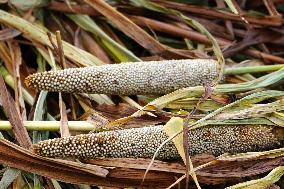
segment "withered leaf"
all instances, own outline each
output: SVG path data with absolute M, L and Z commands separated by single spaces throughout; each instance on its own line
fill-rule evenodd
M 117 120 L 117 119 L 129 116 L 136 112 L 138 109 L 128 104 L 124 103 L 120 103 L 117 105 L 108 105 L 106 104 L 98 105 L 94 108 L 99 112 L 105 117 L 111 121 Z M 159 124 L 165 122 L 167 122 L 171 117 L 171 113 L 156 110 L 154 113 L 157 117 L 150 116 L 146 114 L 131 120 L 127 122 L 124 128 L 143 127 L 141 126 Z
M 21 146 L 27 149 L 28 149 L 31 147 L 32 143 L 27 131 L 25 127 L 24 126 L 23 121 L 17 109 L 16 108 L 15 103 L 11 96 L 7 90 L 5 83 L 1 75 L 0 77 L 0 101 L 2 104 L 7 114 L 8 114 L 9 120 L 12 126 L 13 132 L 15 135 L 16 140 L 20 143 Z
M 80 177 L 84 177 L 84 175 L 95 175 L 100 177 L 104 177 L 108 174 L 108 170 L 105 169 L 98 166 L 88 164 L 84 164 L 65 160 L 48 158 L 39 156 L 35 154 L 28 150 L 14 144 L 4 139 L 0 139 L 0 156 L 1 154 L 0 163 L 5 164 L 10 166 L 16 168 L 41 175 L 51 178 L 57 178 L 57 179 L 71 182 L 73 178 L 75 183 Z
M 6 29 L 2 29 L 0 32 L 0 41 L 5 41 L 13 38 L 21 34 L 21 32 L 13 28 L 4 28 Z

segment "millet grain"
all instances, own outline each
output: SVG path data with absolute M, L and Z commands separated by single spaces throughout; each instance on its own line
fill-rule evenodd
M 125 158 L 152 158 L 156 150 L 168 137 L 164 131 L 162 126 L 149 126 L 151 127 L 135 128 L 122 130 L 101 132 L 100 133 L 86 134 L 68 137 L 58 138 L 43 141 L 33 146 L 35 154 L 36 153 L 43 156 L 54 157 L 58 157 L 62 158 L 67 157 L 87 159 L 92 159 L 98 157 Z M 209 126 L 189 131 L 189 154 L 194 155 L 204 153 L 210 153 L 216 156 L 226 153 L 232 153 L 232 154 L 251 151 L 259 151 L 272 149 L 281 146 L 282 138 L 276 133 L 280 131 L 278 127 L 259 125 L 229 125 L 225 126 Z M 157 159 L 164 160 L 172 160 L 180 158 L 176 148 L 172 141 L 170 141 L 160 150 Z
M 50 71 L 34 74 L 27 77 L 25 81 L 27 86 L 40 90 L 44 90 L 58 92 L 81 93 L 91 93 L 117 95 L 155 94 L 165 94 L 181 88 L 203 85 L 212 82 L 218 75 L 217 66 L 217 61 L 210 59 L 201 59 L 187 60 L 177 60 L 155 61 L 129 63 L 113 64 L 80 68 L 72 68 L 59 71 Z

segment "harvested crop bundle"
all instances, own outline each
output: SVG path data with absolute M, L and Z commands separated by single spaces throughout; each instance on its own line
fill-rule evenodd
M 68 157 L 88 159 L 99 157 L 125 158 L 129 157 L 140 158 L 151 158 L 160 144 L 168 138 L 162 127 L 164 126 L 154 126 L 150 127 L 137 128 L 88 134 L 53 139 L 40 142 L 34 145 L 34 152 L 42 156 L 55 157 Z M 211 153 L 216 156 L 225 153 L 238 153 L 242 152 L 266 150 L 275 148 L 281 146 L 282 138 L 280 134 L 283 130 L 277 127 L 261 125 L 229 125 L 227 126 L 209 126 L 189 131 L 189 151 L 190 155 L 205 153 Z M 178 159 L 179 155 L 175 146 L 171 140 L 160 150 L 157 159 L 164 160 L 169 160 Z
M 42 90 L 62 92 L 83 93 L 81 92 L 89 93 L 112 94 L 124 95 L 147 94 L 165 94 L 181 88 L 202 85 L 212 82 L 218 75 L 218 65 L 217 61 L 210 59 L 196 59 L 192 60 L 178 60 L 156 61 L 145 62 L 127 63 L 98 66 L 81 68 L 73 68 L 60 71 L 51 71 L 33 74 L 26 78 L 26 82 L 27 86 Z

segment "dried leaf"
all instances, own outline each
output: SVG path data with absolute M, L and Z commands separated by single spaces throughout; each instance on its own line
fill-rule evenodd
M 9 53 L 9 49 L 7 45 L 6 44 L 6 43 L 0 41 L 0 57 L 3 61 L 5 66 L 11 75 L 13 72 L 13 63 L 11 55 Z
M 47 8 L 51 10 L 60 11 L 62 11 L 68 13 L 87 14 L 85 15 L 96 16 L 100 14 L 101 13 L 99 13 L 91 7 L 90 6 L 85 4 L 75 5 L 71 5 L 71 9 L 69 5 L 66 5 L 66 3 L 54 1 L 51 1 L 48 6 Z
M 282 113 L 277 112 L 273 112 L 271 115 L 267 116 L 266 115 L 266 119 L 270 120 L 270 121 L 279 126 L 284 127 L 284 114 Z
M 101 46 L 95 41 L 93 37 L 86 32 L 82 30 L 80 33 L 80 38 L 82 41 L 83 46 L 91 53 L 97 56 L 99 59 L 108 64 L 109 63 L 111 63 L 111 61 L 107 54 Z
M 242 110 L 226 112 L 220 114 L 214 117 L 214 119 L 222 120 L 237 119 L 253 118 L 260 117 L 265 117 L 265 115 L 278 111 L 284 110 L 284 100 L 279 100 L 271 103 L 262 104 L 258 104 L 248 108 Z
M 243 22 L 243 19 L 238 15 L 226 11 L 222 11 L 217 9 L 212 9 L 207 7 L 199 6 L 188 4 L 184 5 L 184 3 L 179 3 L 171 1 L 158 0 L 154 0 L 154 2 L 169 8 L 173 8 L 177 10 L 183 11 L 187 13 L 193 13 L 201 15 L 206 15 L 212 18 L 222 19 L 226 18 L 226 19 L 234 21 Z M 279 26 L 282 24 L 281 19 L 282 19 L 280 15 L 267 16 L 261 15 L 252 16 L 254 15 L 244 15 L 245 21 L 246 19 L 249 23 L 264 26 Z
M 13 28 L 7 28 L 0 30 L 0 41 L 5 41 L 13 38 L 21 34 L 21 32 Z
M 253 160 L 258 160 L 266 158 L 275 158 L 279 157 L 284 156 L 284 148 L 280 148 L 276 149 L 267 151 L 257 152 L 251 152 L 241 153 L 233 155 L 223 155 L 219 157 L 218 156 L 218 160 L 225 161 L 236 161 Z
M 260 189 L 264 189 L 268 187 L 279 180 L 282 176 L 284 173 L 284 166 L 279 166 L 271 171 L 268 175 L 260 179 L 248 181 L 243 183 L 240 183 L 230 187 L 225 188 L 227 189 L 253 189 L 257 188 Z
M 263 43 L 269 43 L 276 44 L 280 45 L 283 44 L 284 38 L 282 33 L 276 31 L 265 29 L 252 29 L 254 30 L 249 30 L 246 34 L 246 36 L 239 42 L 234 44 L 228 48 L 223 52 L 225 57 L 229 57 L 253 45 Z
M 271 170 L 277 167 L 278 166 L 283 165 L 284 160 L 282 156 L 277 158 L 269 159 L 270 158 L 264 159 L 247 160 L 239 161 L 218 161 L 213 164 L 210 165 L 196 171 L 197 176 L 217 177 L 230 178 L 234 177 L 235 179 L 243 177 L 253 176 L 261 174 Z
M 59 93 L 59 99 L 60 113 L 61 117 L 60 122 L 60 131 L 61 137 L 66 137 L 70 136 L 70 133 L 68 124 L 68 120 L 67 116 L 66 107 L 64 101 L 62 99 L 62 93 Z
M 23 95 L 21 80 L 20 75 L 20 67 L 22 63 L 22 56 L 20 47 L 18 43 L 19 42 L 13 41 L 10 44 L 9 42 L 10 49 L 10 53 L 12 58 L 13 64 L 13 71 L 14 81 L 15 101 L 16 107 L 21 116 L 23 120 L 25 120 L 27 119 L 26 110 L 24 102 Z
M 2 158 L 0 160 L 1 164 L 5 164 L 16 168 L 48 177 L 56 178 L 67 181 L 73 178 L 76 182 L 76 177 L 80 178 L 84 177 L 84 174 L 102 177 L 106 177 L 108 171 L 98 166 L 79 163 L 71 161 L 62 160 L 42 157 L 34 154 L 30 151 L 16 145 L 4 139 L 0 139 L 0 153 Z
M 140 61 L 142 60 L 137 57 L 130 51 L 115 41 L 106 34 L 90 17 L 85 15 L 76 15 L 68 14 L 70 15 L 66 15 L 71 19 L 83 29 L 92 33 L 108 44 L 111 48 L 107 49 L 118 53 L 115 53 L 120 55 L 115 58 L 117 58 L 123 62 Z
M 2 10 L 0 10 L 0 22 L 7 25 L 11 26 L 20 31 L 24 34 L 24 36 L 31 40 L 48 46 L 48 47 L 52 47 L 46 34 L 45 30 L 19 17 Z M 66 57 L 85 66 L 95 65 L 99 65 L 103 64 L 101 61 L 94 56 L 89 53 L 78 48 L 68 43 L 63 41 L 63 47 L 65 54 Z M 55 35 L 52 35 L 52 38 L 55 39 Z
M 122 31 L 127 35 L 153 54 L 157 53 L 161 55 L 162 56 L 170 58 L 168 59 L 181 58 L 185 58 L 188 56 L 187 55 L 176 52 L 172 49 L 161 44 L 152 37 L 129 19 L 115 9 L 106 2 L 102 0 L 83 0 L 91 6 L 96 10 L 102 14 L 112 22 Z
M 9 87 L 14 88 L 14 83 L 13 78 L 8 72 L 6 68 L 1 64 L 0 65 L 0 73 L 3 78 Z M 23 96 L 26 102 L 30 105 L 32 105 L 34 100 L 30 93 L 27 90 L 23 89 Z M 1 47 L 1 42 L 0 45 Z
M 145 170 L 149 164 L 151 160 L 150 159 L 136 158 L 96 158 L 96 159 L 86 161 L 89 163 L 102 166 L 106 166 L 112 165 L 113 167 L 117 167 L 134 169 L 138 169 Z M 177 162 L 164 162 L 157 160 L 156 159 L 151 167 L 152 172 L 153 171 L 159 171 L 171 173 L 177 173 L 184 174 L 185 170 L 184 165 L 181 164 Z M 203 162 L 207 162 L 213 157 L 207 156 L 205 155 L 204 159 L 200 161 Z M 194 158 L 194 163 L 200 163 L 198 159 L 199 158 Z
M 27 149 L 31 148 L 32 144 L 27 131 L 23 124 L 23 120 L 22 120 L 20 115 L 15 106 L 15 103 L 11 96 L 7 90 L 5 83 L 1 75 L 0 77 L 0 100 L 7 114 L 8 114 L 9 120 L 11 123 L 13 131 L 15 135 L 16 140 L 20 143 L 20 145 Z
M 136 108 L 125 103 L 120 103 L 117 105 L 108 105 L 104 104 L 96 106 L 95 109 L 99 112 L 105 117 L 109 120 L 111 121 L 124 117 L 129 116 L 137 111 L 137 108 Z M 146 114 L 129 121 L 125 126 L 125 128 L 141 127 L 147 125 L 155 125 L 161 123 L 166 122 L 170 119 L 172 115 L 169 113 L 156 111 L 155 113 L 156 117 L 151 116 Z
M 21 171 L 17 169 L 11 168 L 7 168 L 4 173 L 1 179 L 0 183 L 1 189 L 5 189 L 9 187 L 12 182 L 20 175 Z

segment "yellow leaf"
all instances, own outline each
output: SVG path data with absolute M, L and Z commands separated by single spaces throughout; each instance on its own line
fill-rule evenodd
M 174 117 L 170 119 L 164 127 L 164 130 L 169 137 L 170 137 L 176 134 L 177 133 L 181 133 L 171 140 L 174 142 L 174 143 L 177 149 L 179 154 L 185 163 L 186 162 L 184 149 L 183 146 L 183 132 L 182 134 L 183 126 L 183 119 L 178 117 Z

